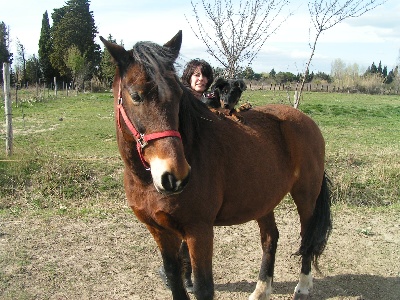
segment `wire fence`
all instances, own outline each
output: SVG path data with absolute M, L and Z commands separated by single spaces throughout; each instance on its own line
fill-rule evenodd
M 314 83 L 306 83 L 303 91 L 312 92 L 344 93 L 352 93 L 373 94 L 400 95 L 400 86 L 395 86 L 382 84 L 381 86 L 372 86 L 368 87 L 359 85 L 351 86 L 338 85 L 325 83 L 326 84 Z M 301 84 L 299 83 L 270 83 L 255 81 L 246 80 L 247 87 L 252 90 L 259 90 L 282 91 L 299 91 Z

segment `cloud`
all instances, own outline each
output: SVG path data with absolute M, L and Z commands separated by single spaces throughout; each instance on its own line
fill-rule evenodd
M 386 4 L 381 5 L 357 18 L 350 18 L 344 21 L 354 27 L 363 26 L 372 26 L 378 28 L 391 28 L 395 25 L 399 26 L 398 20 L 400 12 L 400 5 L 397 0 L 393 0 L 385 3 Z

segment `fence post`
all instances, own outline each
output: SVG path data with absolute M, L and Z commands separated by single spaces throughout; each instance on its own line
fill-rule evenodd
M 5 107 L 6 129 L 6 152 L 7 156 L 11 156 L 12 154 L 13 147 L 12 146 L 13 141 L 12 120 L 12 108 L 11 104 L 12 100 L 11 101 L 10 80 L 10 74 L 9 63 L 3 63 L 3 77 L 4 87 L 5 103 Z
M 54 89 L 55 95 L 57 98 L 57 81 L 55 76 L 54 78 Z

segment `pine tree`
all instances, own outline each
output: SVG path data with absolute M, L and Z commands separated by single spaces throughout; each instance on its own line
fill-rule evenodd
M 54 77 L 58 75 L 56 71 L 51 64 L 50 60 L 50 56 L 52 52 L 52 47 L 51 30 L 47 11 L 43 14 L 41 32 L 38 47 L 39 45 L 38 55 L 39 53 L 39 63 L 42 74 L 44 80 L 48 83 L 52 82 Z
M 52 33 L 53 41 L 53 51 L 50 57 L 52 65 L 59 71 L 61 75 L 66 77 L 71 78 L 71 72 L 65 63 L 67 50 L 73 46 L 77 47 L 82 54 L 86 59 L 86 63 L 89 68 L 88 78 L 92 77 L 93 74 L 100 61 L 100 46 L 94 42 L 97 32 L 93 16 L 93 12 L 89 10 L 90 0 L 69 0 L 63 8 L 59 9 L 55 9 L 52 15 L 53 21 Z
M 390 71 L 388 75 L 385 78 L 384 83 L 389 84 L 393 82 L 395 77 L 394 70 L 393 70 L 391 71 Z
M 276 74 L 276 71 L 273 69 L 272 69 L 269 74 L 269 75 L 271 78 L 275 78 Z

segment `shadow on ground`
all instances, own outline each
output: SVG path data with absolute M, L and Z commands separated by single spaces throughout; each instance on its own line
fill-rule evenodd
M 356 297 L 361 300 L 379 299 L 392 300 L 396 300 L 400 299 L 400 277 L 385 277 L 372 275 L 344 274 L 343 275 L 331 276 L 314 279 L 314 290 L 312 294 L 312 298 L 320 300 L 336 298 L 351 297 Z M 224 284 L 216 284 L 215 288 L 217 291 L 226 292 L 241 291 L 249 294 L 252 293 L 256 285 L 256 282 L 241 281 L 237 282 L 231 282 Z M 292 294 L 297 282 L 292 281 L 288 282 L 273 282 L 273 294 Z

